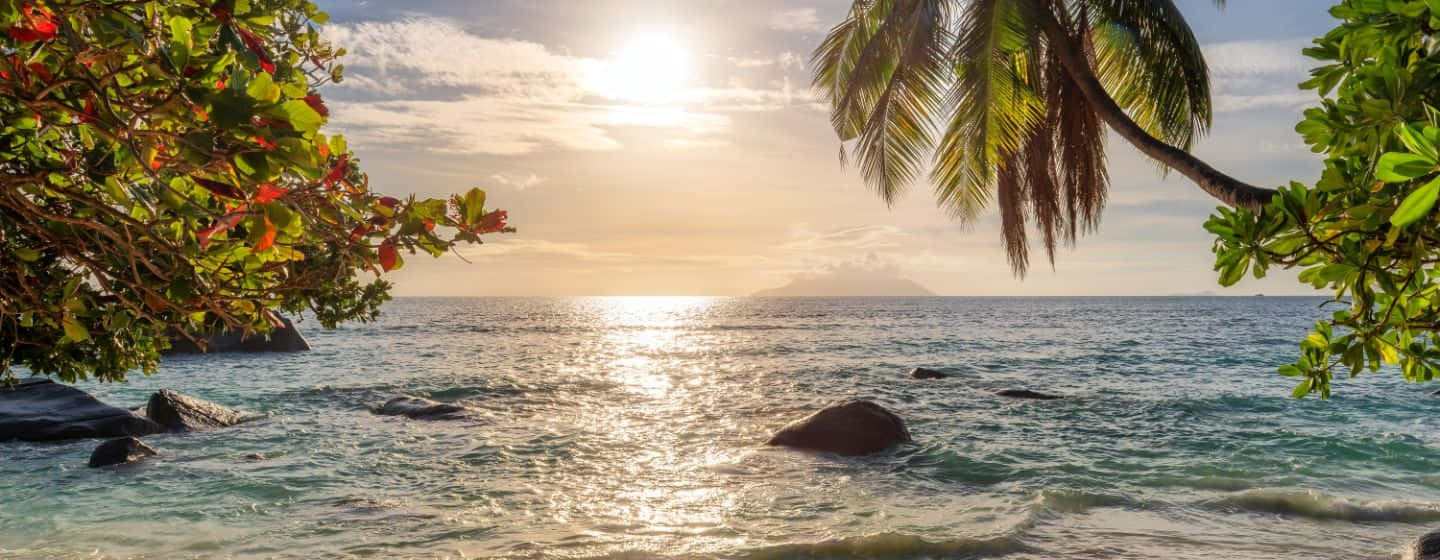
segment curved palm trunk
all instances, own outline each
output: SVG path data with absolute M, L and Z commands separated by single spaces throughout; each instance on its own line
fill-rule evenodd
M 1038 19 L 1043 31 L 1070 77 L 1074 80 L 1088 102 L 1107 125 L 1143 153 L 1189 178 L 1208 194 L 1228 205 L 1255 211 L 1270 201 L 1277 191 L 1250 185 L 1229 176 L 1183 150 L 1174 147 L 1154 137 L 1132 119 L 1110 96 L 1095 74 L 1077 41 L 1046 10 Z

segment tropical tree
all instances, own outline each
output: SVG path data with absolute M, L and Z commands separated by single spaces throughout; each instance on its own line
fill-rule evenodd
M 329 112 L 317 89 L 342 79 L 339 50 L 321 40 L 317 28 L 327 17 L 305 0 L 0 1 L 0 302 L 0 381 L 13 378 L 15 366 L 64 379 L 123 380 L 128 370 L 153 371 L 171 335 L 191 338 L 219 327 L 265 333 L 276 327 L 274 310 L 307 311 L 323 325 L 374 318 L 390 284 L 366 277 L 401 267 L 404 252 L 440 255 L 456 243 L 478 243 L 482 234 L 508 231 L 505 212 L 486 210 L 483 190 L 446 199 L 389 198 L 373 191 L 342 137 L 321 133 Z
M 1197 41 L 1172 0 L 855 0 L 846 18 L 830 32 L 813 55 L 814 85 L 830 105 L 832 125 L 861 167 L 868 183 L 889 203 L 927 172 L 940 206 L 963 222 L 970 222 L 995 199 L 1002 219 L 1002 241 L 1015 274 L 1024 275 L 1029 264 L 1029 229 L 1033 227 L 1053 265 L 1055 247 L 1095 228 L 1106 200 L 1108 183 L 1104 138 L 1107 127 L 1161 165 L 1187 177 L 1206 192 L 1228 205 L 1256 210 L 1276 193 L 1238 181 L 1187 152 L 1210 125 L 1212 113 L 1207 67 Z
M 1440 221 L 1434 213 L 1440 190 L 1440 51 L 1434 36 L 1440 25 L 1440 1 L 1344 0 L 1329 11 L 1341 23 L 1304 52 L 1321 63 L 1301 87 L 1317 91 L 1318 107 L 1308 109 L 1296 129 L 1315 152 L 1326 155 L 1323 174 L 1313 187 L 1294 182 L 1263 208 L 1222 210 L 1205 224 L 1215 236 L 1216 267 L 1223 285 L 1233 284 L 1249 273 L 1261 278 L 1271 267 L 1300 268 L 1299 281 L 1332 292 L 1338 307 L 1302 341 L 1297 362 L 1280 367 L 1280 374 L 1300 378 L 1293 394 L 1329 396 L 1335 371 L 1353 376 L 1394 363 L 1409 381 L 1430 381 L 1440 375 Z

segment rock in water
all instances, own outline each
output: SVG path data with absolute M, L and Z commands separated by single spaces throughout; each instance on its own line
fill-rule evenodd
M 1408 548 L 1404 557 L 1405 560 L 1440 560 L 1440 529 L 1426 533 L 1420 537 Z
M 21 381 L 13 387 L 0 386 L 0 440 L 49 441 L 80 438 L 103 438 L 147 435 L 165 431 L 161 426 L 128 410 L 105 404 L 81 390 L 43 378 L 33 377 Z
M 380 415 L 405 416 L 413 419 L 432 420 L 448 420 L 462 418 L 468 409 L 458 405 L 442 403 L 428 399 L 412 397 L 397 397 L 388 401 L 373 411 Z
M 103 443 L 95 449 L 89 460 L 88 467 L 94 468 L 134 462 L 146 458 L 144 457 L 159 455 L 156 451 L 138 439 L 130 437 L 109 440 Z
M 220 353 L 239 352 L 292 352 L 307 351 L 312 348 L 290 319 L 281 317 L 282 328 L 276 328 L 266 335 L 257 333 L 247 335 L 242 331 L 229 329 L 204 337 L 207 346 L 203 350 L 189 339 L 176 335 L 171 336 L 171 348 L 163 353 L 170 354 Z
M 162 390 L 151 395 L 146 407 L 146 417 L 172 431 L 183 431 L 230 426 L 248 419 L 248 415 L 211 402 L 177 393 L 169 390 Z
M 767 445 L 831 452 L 847 456 L 866 455 L 882 451 L 913 440 L 902 420 L 893 413 L 870 401 L 852 401 L 847 403 L 827 407 L 803 419 L 794 422 L 782 428 L 768 441 Z
M 1057 400 L 1065 398 L 1064 396 L 1048 394 L 1024 389 L 1008 389 L 994 393 L 998 396 L 1021 399 L 1044 400 Z
M 910 373 L 911 377 L 917 379 L 939 379 L 949 377 L 944 373 L 937 370 L 920 367 L 916 367 Z

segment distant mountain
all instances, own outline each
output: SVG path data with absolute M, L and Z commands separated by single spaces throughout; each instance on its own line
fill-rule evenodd
M 781 287 L 758 291 L 751 295 L 758 297 L 832 297 L 855 296 L 933 296 L 937 295 L 914 281 L 883 272 L 845 270 L 798 278 Z

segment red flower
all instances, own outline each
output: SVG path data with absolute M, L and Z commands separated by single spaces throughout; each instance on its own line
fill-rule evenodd
M 509 217 L 505 210 L 498 210 L 486 214 L 481 217 L 480 222 L 473 227 L 472 231 L 475 233 L 491 233 L 503 230 L 506 226 L 505 220 Z
M 324 118 L 329 116 L 328 107 L 323 102 L 321 98 L 318 94 L 312 94 L 303 98 L 303 101 Z
M 58 27 L 53 18 L 53 13 L 46 9 L 33 6 L 25 6 L 22 10 L 24 19 L 28 26 L 18 26 L 9 28 L 8 33 L 11 38 L 21 42 L 32 42 L 53 40 L 57 37 Z

